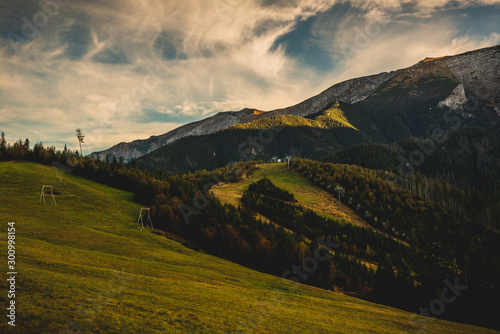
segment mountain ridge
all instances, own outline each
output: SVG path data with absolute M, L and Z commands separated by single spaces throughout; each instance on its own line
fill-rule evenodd
M 124 162 L 128 162 L 147 154 L 165 145 L 171 144 L 179 139 L 189 136 L 212 134 L 238 124 L 248 123 L 259 119 L 282 115 L 307 116 L 318 112 L 332 104 L 332 98 L 336 102 L 340 101 L 348 103 L 354 103 L 364 99 L 384 82 L 392 77 L 392 73 L 383 72 L 379 74 L 343 81 L 325 90 L 321 93 L 315 96 L 293 106 L 269 111 L 263 111 L 251 108 L 245 108 L 239 111 L 232 111 L 220 112 L 215 115 L 205 119 L 187 124 L 162 135 L 149 137 L 149 139 L 137 140 L 128 143 L 122 142 L 106 150 L 92 153 L 89 157 L 103 159 L 107 156 L 123 157 Z M 351 86 L 361 86 L 364 82 L 370 87 L 366 90 L 361 93 L 353 92 Z M 380 77 L 384 78 L 379 83 Z M 346 95 L 342 95 L 345 91 Z
M 341 103 L 348 105 L 356 105 L 374 95 L 382 86 L 400 77 L 402 81 L 408 80 L 416 80 L 429 73 L 435 73 L 456 83 L 454 90 L 447 98 L 443 99 L 441 107 L 447 107 L 453 110 L 463 109 L 462 106 L 469 100 L 474 104 L 465 109 L 477 109 L 478 104 L 484 108 L 485 112 L 484 118 L 496 125 L 500 116 L 500 63 L 500 45 L 466 52 L 458 55 L 435 58 L 427 58 L 414 65 L 404 69 L 351 79 L 335 84 L 317 95 L 295 105 L 289 107 L 268 111 L 246 108 L 239 111 L 220 112 L 213 116 L 202 120 L 184 125 L 165 134 L 131 142 L 118 144 L 109 149 L 91 154 L 91 158 L 122 157 L 125 162 L 129 162 L 154 151 L 163 146 L 171 144 L 185 137 L 213 134 L 239 124 L 247 123 L 260 119 L 283 115 L 288 115 L 305 117 L 322 112 L 334 105 Z

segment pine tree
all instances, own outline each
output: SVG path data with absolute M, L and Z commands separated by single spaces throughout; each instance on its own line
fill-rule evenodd
M 6 159 L 7 155 L 7 144 L 5 139 L 5 135 L 3 131 L 1 134 L 0 143 L 0 159 Z
M 5 133 L 3 132 L 1 133 L 0 146 L 0 150 L 2 151 L 6 151 L 6 144 Z

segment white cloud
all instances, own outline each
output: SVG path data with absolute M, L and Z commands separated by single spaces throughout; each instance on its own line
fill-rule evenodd
M 264 110 L 284 107 L 301 101 L 340 80 L 410 65 L 426 56 L 450 54 L 498 43 L 498 33 L 482 37 L 456 36 L 455 20 L 443 18 L 426 26 L 405 23 L 402 17 L 403 6 L 400 1 L 382 0 L 367 1 L 351 0 L 351 5 L 362 13 L 353 11 L 335 21 L 319 20 L 314 27 L 314 37 L 318 46 L 328 52 L 337 65 L 318 80 L 318 73 L 287 53 L 284 47 L 275 47 L 275 41 L 295 29 L 298 22 L 325 12 L 341 0 L 250 1 L 238 0 L 116 0 L 103 2 L 95 0 L 83 2 L 70 2 L 40 30 L 39 34 L 13 56 L 8 42 L 0 45 L 0 118 L 8 138 L 30 136 L 33 141 L 59 144 L 73 141 L 74 128 L 80 127 L 90 133 L 95 133 L 92 146 L 95 150 L 106 148 L 120 141 L 127 141 L 167 132 L 182 119 L 196 120 L 218 112 L 253 107 Z M 432 1 L 413 1 L 414 12 L 407 14 L 417 17 L 432 15 L 448 2 L 444 0 Z M 352 48 L 357 32 L 368 27 L 376 34 L 365 41 L 358 37 L 358 43 Z M 134 122 L 144 114 L 145 110 L 156 110 L 155 118 L 139 124 Z M 498 3 L 498 1 L 477 1 L 473 6 Z M 458 7 L 471 6 L 470 1 L 456 1 Z M 348 45 L 342 50 L 348 53 L 339 53 L 339 45 Z M 114 59 L 116 64 L 105 63 Z M 18 4 L 12 0 L 11 7 Z M 377 21 L 379 26 L 369 24 Z
M 103 129 L 102 133 L 111 132 L 100 140 L 101 148 L 114 144 L 117 137 L 110 133 L 122 129 L 131 117 L 146 108 L 186 116 L 199 118 L 225 107 L 240 108 L 253 104 L 262 107 L 277 107 L 286 100 L 277 100 L 274 96 L 282 96 L 286 86 L 279 82 L 289 80 L 289 74 L 294 71 L 293 61 L 280 49 L 271 49 L 275 40 L 292 29 L 295 22 L 328 8 L 327 2 L 307 0 L 299 2 L 298 6 L 278 9 L 260 6 L 257 1 L 222 0 L 218 1 L 185 0 L 179 1 L 129 1 L 71 3 L 59 13 L 59 17 L 52 19 L 28 45 L 24 45 L 13 58 L 7 48 L 3 48 L 0 61 L 0 92 L 3 96 L 0 106 L 6 108 L 20 122 L 30 122 L 37 117 L 50 125 L 61 124 L 72 128 Z M 69 59 L 63 55 L 71 51 L 72 44 L 64 40 L 64 36 L 82 22 L 87 22 L 85 27 L 90 29 L 87 49 L 81 58 Z M 163 34 L 171 35 L 170 46 L 186 56 L 180 60 L 162 58 L 155 48 L 155 40 Z M 114 55 L 129 61 L 117 64 L 97 63 L 94 56 L 111 49 Z M 143 127 L 141 137 L 149 136 L 153 129 Z M 128 131 L 129 141 L 140 133 Z M 158 84 L 144 85 L 148 77 L 150 83 L 156 80 Z M 153 68 L 153 75 L 144 68 Z M 166 125 L 162 133 L 171 128 Z M 43 135 L 33 140 L 43 140 Z
M 316 22 L 313 32 L 316 38 L 316 43 L 328 51 L 332 58 L 336 60 L 336 67 L 326 77 L 322 87 L 326 88 L 332 84 L 330 78 L 335 77 L 337 82 L 353 78 L 407 67 L 413 65 L 427 57 L 434 57 L 452 55 L 484 47 L 495 45 L 500 42 L 500 35 L 495 32 L 480 37 L 460 34 L 460 21 L 455 17 L 439 13 L 438 6 L 444 5 L 446 1 L 437 2 L 423 1 L 415 2 L 416 8 L 420 8 L 417 20 L 401 20 L 401 7 L 400 2 L 394 2 L 374 1 L 367 5 L 363 2 L 358 4 L 367 10 L 365 15 L 359 15 L 358 9 L 352 9 L 344 13 L 333 22 L 327 17 Z M 465 7 L 471 3 L 457 2 L 458 7 Z M 427 15 L 431 15 L 432 10 L 438 18 L 426 19 Z M 373 7 L 378 3 L 379 7 Z M 396 12 L 391 15 L 390 11 Z

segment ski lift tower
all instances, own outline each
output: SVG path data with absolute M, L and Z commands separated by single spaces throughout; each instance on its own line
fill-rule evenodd
M 43 200 L 43 204 L 46 205 L 46 199 L 45 201 L 46 194 L 45 196 L 46 190 L 50 190 L 50 197 L 47 193 L 47 196 L 49 196 L 50 202 L 49 204 L 53 204 L 57 205 L 56 202 L 53 192 L 53 186 L 45 185 L 43 185 L 39 199 L 39 203 L 41 204 Z
M 339 192 L 339 203 L 341 203 L 341 194 L 343 195 L 345 192 L 344 188 L 342 186 L 338 186 L 334 189 Z
M 154 229 L 150 215 L 151 208 L 142 208 L 139 215 L 137 223 L 138 225 L 140 224 L 143 230 L 145 228 L 144 225 L 144 220 L 146 220 L 146 227 L 147 229 L 150 225 L 152 230 L 153 229 Z M 145 218 L 142 217 L 144 216 Z

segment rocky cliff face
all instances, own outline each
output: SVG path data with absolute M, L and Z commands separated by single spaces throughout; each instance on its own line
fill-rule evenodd
M 463 106 L 468 100 L 466 96 L 464 86 L 462 82 L 461 84 L 456 87 L 448 98 L 443 101 L 439 103 L 438 107 L 442 108 L 447 107 L 452 110 L 459 110 L 463 108 Z
M 155 136 L 145 140 L 139 140 L 129 143 L 121 143 L 107 150 L 90 154 L 91 157 L 103 159 L 107 156 L 121 157 L 128 162 L 187 136 L 211 134 L 225 129 L 236 124 L 250 122 L 257 119 L 280 115 L 306 116 L 321 112 L 339 102 L 350 104 L 355 104 L 363 101 L 385 83 L 397 76 L 406 77 L 418 77 L 425 74 L 437 72 L 451 78 L 459 84 L 447 99 L 440 103 L 442 107 L 448 107 L 452 109 L 459 109 L 467 101 L 481 101 L 482 105 L 490 111 L 490 118 L 492 122 L 497 122 L 500 115 L 500 46 L 496 46 L 465 53 L 460 55 L 437 58 L 428 58 L 409 68 L 396 71 L 349 80 L 335 85 L 314 97 L 292 107 L 265 112 L 253 109 L 244 109 L 240 111 L 228 112 L 222 112 L 203 120 L 185 125 L 161 136 Z
M 464 85 L 465 89 L 469 90 L 478 95 L 491 96 L 498 93 L 500 86 L 500 46 L 488 48 L 452 57 L 446 57 L 438 61 L 448 68 Z
M 449 69 L 452 74 L 463 84 L 468 99 L 472 101 L 482 101 L 488 107 L 495 110 L 498 116 L 500 116 L 500 46 L 496 46 L 469 52 L 455 56 L 450 56 L 437 59 L 433 61 L 438 64 Z

